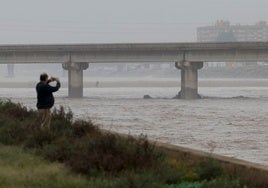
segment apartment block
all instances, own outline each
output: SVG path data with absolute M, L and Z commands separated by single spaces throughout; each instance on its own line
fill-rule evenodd
M 242 24 L 231 25 L 229 21 L 217 21 L 214 25 L 208 26 L 198 27 L 197 30 L 197 41 L 200 42 L 219 42 L 240 41 L 268 41 L 268 26 L 266 22 L 265 21 L 261 21 L 253 25 L 240 25 Z

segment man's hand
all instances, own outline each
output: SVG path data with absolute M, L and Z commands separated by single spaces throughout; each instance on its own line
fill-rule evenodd
M 53 81 L 59 82 L 59 78 L 55 77 L 51 77 L 50 80 Z

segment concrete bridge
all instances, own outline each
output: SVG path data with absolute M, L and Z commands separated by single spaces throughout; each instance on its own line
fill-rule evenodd
M 199 98 L 198 91 L 198 69 L 203 68 L 203 62 L 245 62 L 268 61 L 268 42 L 229 42 L 225 43 L 157 43 L 111 44 L 83 44 L 49 45 L 0 45 L 0 64 L 6 64 L 29 63 L 61 63 L 63 68 L 68 70 L 68 89 L 69 97 L 83 97 L 83 70 L 87 69 L 89 63 L 110 63 L 121 62 L 125 63 L 134 62 L 174 62 L 176 67 L 181 71 L 181 90 L 178 96 L 183 99 L 195 99 Z

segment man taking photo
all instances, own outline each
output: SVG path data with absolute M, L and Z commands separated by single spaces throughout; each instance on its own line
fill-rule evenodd
M 41 123 L 41 130 L 50 130 L 51 117 L 51 113 L 50 109 L 53 107 L 54 103 L 54 99 L 53 92 L 54 92 L 58 91 L 61 85 L 59 79 L 60 78 L 52 77 L 49 79 L 48 80 L 48 76 L 46 73 L 42 73 L 40 76 L 40 82 L 36 84 L 37 100 L 37 104 L 38 112 Z M 56 81 L 56 86 L 52 86 L 48 83 L 55 81 Z

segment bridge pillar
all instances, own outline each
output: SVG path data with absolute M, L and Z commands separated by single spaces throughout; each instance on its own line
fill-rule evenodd
M 84 62 L 78 63 L 69 62 L 67 63 L 62 64 L 62 67 L 66 70 L 68 70 L 68 96 L 72 98 L 82 98 L 83 96 L 83 70 L 86 70 L 88 67 L 88 63 Z
M 199 94 L 198 93 L 198 69 L 201 69 L 203 66 L 203 62 L 176 62 L 175 64 L 176 68 L 180 69 L 181 71 L 181 90 L 178 94 L 178 98 L 185 99 L 196 99 L 200 98 Z

